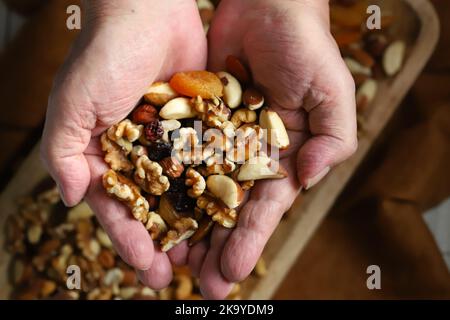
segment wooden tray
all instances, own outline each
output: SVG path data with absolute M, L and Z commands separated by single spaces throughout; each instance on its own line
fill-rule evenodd
M 391 3 L 395 3 L 395 13 L 401 14 L 399 23 L 395 31 L 399 38 L 407 40 L 409 45 L 408 56 L 402 71 L 394 78 L 381 84 L 377 97 L 368 110 L 367 117 L 367 122 L 356 153 L 351 159 L 334 169 L 320 185 L 303 195 L 294 203 L 287 218 L 281 222 L 265 249 L 264 255 L 269 271 L 266 277 L 259 279 L 253 278 L 246 281 L 243 285 L 243 297 L 251 299 L 269 299 L 273 294 L 307 243 L 366 154 L 419 74 L 432 53 L 437 42 L 439 31 L 438 19 L 432 6 L 427 0 L 409 0 L 397 1 L 381 1 L 382 7 Z M 7 278 L 10 257 L 4 250 L 4 228 L 6 217 L 10 214 L 15 214 L 17 210 L 16 201 L 19 197 L 27 194 L 41 181 L 48 176 L 39 159 L 38 145 L 37 145 L 25 161 L 0 198 L 0 299 L 8 299 L 10 288 Z

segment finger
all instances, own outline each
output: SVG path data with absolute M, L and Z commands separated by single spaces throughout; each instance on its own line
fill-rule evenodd
M 236 228 L 232 233 L 227 242 L 224 248 L 221 259 L 221 269 L 224 275 L 229 281 L 236 282 L 242 281 L 250 274 L 261 254 L 265 245 L 279 222 L 284 212 L 287 211 L 298 194 L 299 190 L 299 184 L 294 173 L 285 179 L 260 181 L 256 184 L 251 193 L 249 202 L 244 206 L 239 214 L 239 220 Z M 291 158 L 282 160 L 282 164 L 288 168 L 288 172 L 295 172 L 295 158 Z
M 153 262 L 149 270 L 138 270 L 137 274 L 140 281 L 145 285 L 155 290 L 159 290 L 168 287 L 171 281 L 173 276 L 172 267 L 169 259 L 166 253 L 162 252 L 159 250 L 155 250 Z
M 222 227 L 218 225 L 214 227 L 214 229 L 211 238 L 211 245 L 203 264 L 200 274 L 200 290 L 203 296 L 207 299 L 224 299 L 232 291 L 233 283 L 227 280 L 222 274 L 220 266 L 220 257 L 224 246 L 230 234 L 231 230 Z
M 357 136 L 356 113 L 354 87 L 354 83 L 349 72 L 342 61 L 339 56 L 340 61 L 333 63 L 336 67 L 332 73 L 339 75 L 334 75 L 324 80 L 322 85 L 329 88 L 333 88 L 333 93 L 328 93 L 326 96 L 319 99 L 311 94 L 305 98 L 303 108 L 308 112 L 309 122 L 309 127 L 312 137 L 300 148 L 297 159 L 298 167 L 298 176 L 301 184 L 305 189 L 309 189 L 324 177 L 333 166 L 345 160 L 353 154 L 357 148 Z
M 193 246 L 189 251 L 188 262 L 190 268 L 193 276 L 198 278 L 200 276 L 200 272 L 203 264 L 209 247 L 207 242 L 205 241 L 201 241 Z
M 154 253 L 153 243 L 149 234 L 142 223 L 133 218 L 128 208 L 116 200 L 109 198 L 103 188 L 101 178 L 103 173 L 107 171 L 108 169 L 102 158 L 94 156 L 87 156 L 92 176 L 92 182 L 86 197 L 87 201 L 97 216 L 100 223 L 110 237 L 118 253 L 126 263 L 138 269 L 143 270 L 150 268 L 152 264 Z
M 189 249 L 187 242 L 188 241 L 183 241 L 168 251 L 167 254 L 172 264 L 176 266 L 182 266 L 187 264 Z

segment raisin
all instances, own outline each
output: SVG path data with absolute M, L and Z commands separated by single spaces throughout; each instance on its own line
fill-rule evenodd
M 154 120 L 146 125 L 144 130 L 145 136 L 148 141 L 154 142 L 158 140 L 163 136 L 164 132 L 164 130 L 159 120 Z
M 184 192 L 173 192 L 169 190 L 169 191 L 166 192 L 169 198 L 172 205 L 174 206 L 175 210 L 182 212 L 193 212 L 193 211 L 195 207 L 195 199 L 191 198 Z
M 187 193 L 187 187 L 185 184 L 185 179 L 184 177 L 180 177 L 180 178 L 173 179 L 169 179 L 170 185 L 170 187 L 168 191 L 174 193 Z
M 151 144 L 148 148 L 148 156 L 150 160 L 155 161 L 159 161 L 167 157 L 170 157 L 172 152 L 172 147 L 170 143 L 164 142 L 156 142 Z

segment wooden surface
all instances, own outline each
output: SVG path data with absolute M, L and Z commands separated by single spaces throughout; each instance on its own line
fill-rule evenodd
M 407 60 L 403 69 L 395 78 L 382 84 L 378 94 L 367 114 L 367 123 L 356 154 L 348 161 L 334 169 L 325 180 L 312 190 L 299 197 L 292 207 L 289 214 L 280 224 L 266 247 L 264 254 L 269 270 L 267 276 L 261 279 L 252 279 L 244 284 L 244 297 L 251 299 L 269 299 L 293 264 L 302 250 L 329 210 L 351 176 L 365 156 L 373 143 L 422 69 L 432 52 L 437 41 L 439 31 L 437 18 L 433 9 L 427 0 L 405 0 L 400 5 L 402 12 L 401 23 L 397 31 L 401 37 L 409 40 L 410 47 Z M 16 175 L 0 197 L 0 227 L 4 226 L 5 219 L 10 214 L 14 214 L 17 209 L 15 202 L 17 198 L 30 192 L 46 175 L 39 159 L 38 147 L 36 147 L 21 167 Z M 7 279 L 7 272 L 9 261 L 9 255 L 0 249 L 0 298 L 7 298 L 10 290 Z M 3 240 L 4 232 L 0 232 L 0 248 L 4 247 Z

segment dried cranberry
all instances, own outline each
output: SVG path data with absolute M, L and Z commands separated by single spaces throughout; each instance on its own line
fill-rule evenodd
M 172 151 L 172 147 L 170 143 L 164 142 L 156 142 L 151 144 L 148 148 L 148 156 L 150 160 L 155 161 L 160 161 L 165 158 L 171 156 Z
M 163 136 L 164 132 L 164 131 L 161 124 L 159 120 L 154 120 L 145 126 L 144 133 L 145 131 L 145 136 L 148 141 L 154 142 L 158 140 Z

